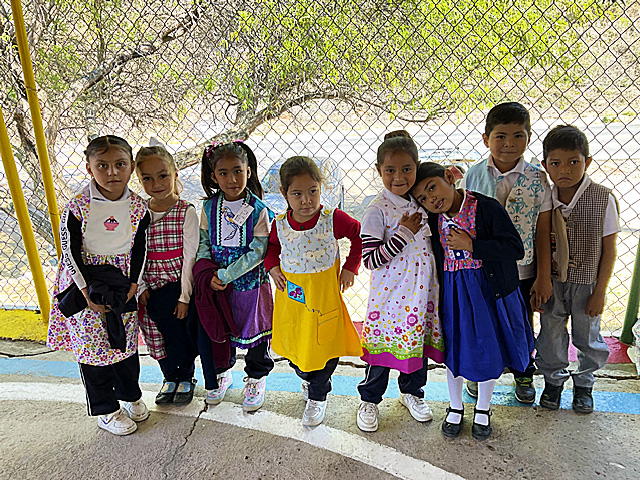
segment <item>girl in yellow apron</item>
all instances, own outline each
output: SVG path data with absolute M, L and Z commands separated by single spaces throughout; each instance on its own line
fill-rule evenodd
M 327 395 L 331 389 L 331 376 L 337 367 L 340 356 L 362 356 L 359 336 L 348 314 L 341 292 L 352 286 L 361 261 L 362 251 L 359 222 L 338 209 L 325 208 L 320 203 L 322 175 L 317 165 L 308 157 L 292 157 L 285 161 L 280 170 L 281 191 L 288 203 L 288 211 L 276 217 L 271 230 L 265 264 L 276 285 L 273 326 L 272 349 L 278 354 L 286 358 L 302 380 L 303 397 L 307 402 L 302 421 L 304 426 L 316 426 L 322 422 L 325 415 Z M 349 238 L 352 247 L 341 270 L 338 242 L 339 238 Z

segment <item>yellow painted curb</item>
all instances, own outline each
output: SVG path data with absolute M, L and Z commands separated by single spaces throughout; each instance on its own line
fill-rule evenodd
M 33 311 L 23 310 L 4 310 L 0 309 L 0 338 L 15 340 L 25 340 L 36 341 L 44 344 L 46 342 L 48 323 L 43 320 L 41 314 Z

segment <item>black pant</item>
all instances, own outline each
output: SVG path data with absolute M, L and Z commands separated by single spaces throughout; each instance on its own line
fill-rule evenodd
M 203 374 L 205 381 L 205 389 L 210 390 L 219 388 L 217 377 L 218 375 L 232 368 L 236 362 L 236 351 L 235 347 L 231 347 L 231 355 L 229 367 L 219 368 L 215 366 L 212 343 L 208 335 L 199 321 L 197 321 L 198 341 L 198 348 L 203 369 Z M 258 379 L 268 375 L 274 367 L 274 362 L 269 353 L 270 341 L 264 341 L 253 347 L 248 349 L 245 355 L 245 366 L 244 370 L 248 377 Z
M 197 355 L 197 349 L 187 327 L 188 318 L 180 319 L 173 315 L 181 293 L 181 282 L 172 282 L 157 290 L 150 290 L 147 305 L 147 314 L 156 325 L 164 340 L 167 357 L 158 361 L 166 381 L 175 382 L 189 381 L 193 378 L 195 369 L 195 359 Z M 194 309 L 192 304 L 190 310 Z
M 289 363 L 299 377 L 304 380 L 309 382 L 309 399 L 317 401 L 325 401 L 329 392 L 331 391 L 331 377 L 338 365 L 339 358 L 329 359 L 322 369 L 308 372 L 304 372 L 291 362 Z
M 526 306 L 528 316 L 528 320 L 533 330 L 533 310 L 530 302 L 531 298 L 530 291 L 535 281 L 535 277 L 529 279 L 521 280 L 520 290 Z M 536 369 L 533 356 L 531 353 L 528 365 L 524 372 L 518 371 L 513 369 L 509 369 L 515 378 L 519 378 L 524 377 L 532 379 Z
M 362 401 L 378 404 L 382 401 L 382 397 L 386 391 L 389 379 L 390 367 L 377 366 L 367 365 L 365 372 L 365 377 L 361 383 L 357 387 Z M 408 374 L 400 372 L 398 379 L 398 383 L 400 392 L 406 394 L 410 394 L 420 398 L 424 398 L 424 392 L 422 388 L 427 384 L 428 359 L 424 358 L 422 367 L 416 371 Z
M 140 365 L 137 353 L 121 361 L 108 366 L 96 366 L 79 363 L 80 372 L 85 388 L 89 415 L 94 416 L 112 413 L 120 408 L 118 400 L 129 402 L 137 401 L 143 396 L 139 385 Z

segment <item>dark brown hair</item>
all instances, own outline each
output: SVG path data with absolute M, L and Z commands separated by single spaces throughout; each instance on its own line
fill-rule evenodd
M 133 164 L 133 157 L 132 148 L 125 139 L 114 135 L 106 135 L 97 137 L 90 141 L 84 152 L 86 161 L 89 164 L 90 157 L 103 154 L 114 148 L 122 151 L 128 155 Z
M 419 164 L 418 155 L 418 150 L 416 145 L 407 131 L 403 130 L 397 130 L 388 133 L 385 135 L 383 143 L 378 147 L 377 154 L 376 168 L 379 170 L 388 154 L 392 154 L 398 152 L 403 152 L 409 154 L 416 164 Z
M 285 196 L 292 182 L 294 177 L 307 174 L 314 180 L 321 184 L 324 180 L 320 169 L 316 163 L 311 158 L 304 156 L 295 156 L 287 159 L 280 168 L 279 173 L 281 187 Z

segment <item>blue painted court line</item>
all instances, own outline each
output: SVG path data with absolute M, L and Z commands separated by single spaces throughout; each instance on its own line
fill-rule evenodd
M 80 379 L 78 364 L 71 362 L 38 360 L 19 358 L 0 358 L 0 375 L 30 375 Z M 640 415 L 640 394 L 624 392 L 593 391 L 595 407 L 597 411 Z M 300 392 L 300 379 L 293 372 L 273 372 L 268 376 L 267 391 Z M 363 377 L 333 375 L 332 380 L 333 385 L 332 394 L 346 396 L 357 396 L 357 386 Z M 499 385 L 495 388 L 491 404 L 506 406 L 527 406 L 516 401 L 513 394 L 513 386 Z M 448 402 L 448 391 L 446 382 L 437 382 L 433 381 L 428 383 L 425 392 L 425 398 L 429 401 Z M 158 366 L 141 365 L 140 383 L 162 383 L 163 377 Z M 242 371 L 232 371 L 234 383 L 232 388 L 240 389 L 244 386 L 243 379 L 246 374 Z M 571 409 L 572 397 L 572 390 L 565 390 L 562 396 L 561 409 Z M 397 398 L 399 394 L 397 382 L 391 380 L 384 398 Z M 197 368 L 196 375 L 199 385 L 203 386 L 204 382 L 201 369 Z M 465 392 L 465 402 L 474 402 Z M 537 389 L 538 399 L 542 389 Z

